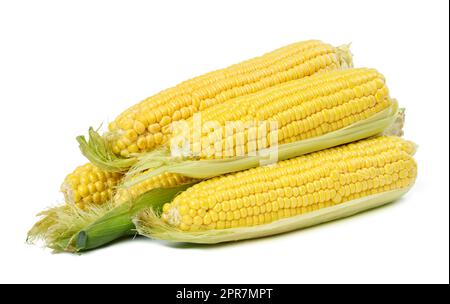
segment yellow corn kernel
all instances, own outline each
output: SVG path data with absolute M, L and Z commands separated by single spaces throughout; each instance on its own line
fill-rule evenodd
M 115 187 L 122 179 L 122 174 L 116 173 L 107 173 L 89 163 L 77 168 L 65 178 L 63 185 L 61 186 L 61 190 L 66 198 L 66 202 L 82 207 L 91 204 L 102 204 L 108 201 L 111 197 L 110 193 L 104 191 L 109 190 L 112 192 Z

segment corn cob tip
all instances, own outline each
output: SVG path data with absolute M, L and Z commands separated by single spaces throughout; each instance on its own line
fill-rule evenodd
M 383 135 L 392 136 L 402 137 L 404 134 L 405 116 L 406 118 L 405 112 L 405 108 L 399 108 L 397 111 L 394 122 L 383 132 Z M 396 100 L 394 98 L 393 103 L 398 104 Z
M 352 54 L 350 49 L 351 45 L 351 43 L 343 45 L 337 47 L 337 54 L 339 58 L 340 62 L 340 66 L 343 68 L 353 68 L 353 54 Z

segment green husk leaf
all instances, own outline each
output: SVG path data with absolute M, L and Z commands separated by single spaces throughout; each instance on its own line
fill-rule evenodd
M 88 205 L 86 209 L 82 210 L 73 205 L 67 204 L 51 208 L 37 215 L 43 217 L 32 228 L 28 233 L 27 242 L 34 243 L 39 240 L 43 240 L 46 246 L 52 249 L 56 252 L 79 252 L 89 250 L 100 247 L 122 237 L 136 234 L 132 221 L 132 217 L 138 212 L 144 208 L 151 208 L 157 211 L 161 208 L 163 204 L 169 202 L 179 193 L 193 185 L 193 183 L 171 188 L 161 189 L 155 189 L 143 194 L 133 201 L 123 204 L 117 207 L 111 202 L 101 205 Z
M 280 220 L 267 224 L 250 227 L 234 228 L 193 232 L 184 232 L 176 229 L 165 223 L 160 217 L 158 213 L 151 209 L 146 209 L 137 214 L 133 221 L 139 234 L 154 239 L 172 242 L 207 244 L 212 244 L 258 238 L 284 233 L 317 225 L 323 223 L 347 217 L 363 212 L 370 209 L 376 208 L 395 201 L 409 191 L 410 187 L 404 189 L 396 190 L 377 194 L 350 201 L 334 206 L 321 209 L 317 211 Z
M 91 127 L 89 130 L 89 138 L 90 139 L 86 140 L 85 136 L 78 136 L 77 140 L 79 144 L 79 147 L 82 153 L 87 159 L 98 167 L 104 170 L 112 172 L 121 172 L 125 171 L 129 168 L 136 162 L 136 158 L 121 158 L 115 155 L 111 150 L 106 140 L 96 131 Z
M 188 177 L 200 179 L 210 178 L 221 175 L 257 167 L 268 158 L 266 154 L 260 154 L 256 156 L 239 157 L 230 159 L 206 160 L 175 159 L 170 156 L 170 151 L 166 150 L 160 150 L 141 157 L 139 162 L 132 168 L 127 173 L 122 187 L 127 188 L 142 182 L 149 178 L 168 172 L 180 174 Z M 403 120 L 403 109 L 399 109 L 397 102 L 394 101 L 390 107 L 376 114 L 369 118 L 342 129 L 317 137 L 278 146 L 278 160 L 280 161 L 336 146 L 359 140 L 384 133 L 399 133 L 398 128 L 402 128 L 403 124 L 398 122 Z
M 152 190 L 142 195 L 134 201 L 129 203 L 124 204 L 115 208 L 88 226 L 79 231 L 74 240 L 75 241 L 72 245 L 75 251 L 79 252 L 94 249 L 100 247 L 124 236 L 136 234 L 134 225 L 132 219 L 138 212 L 145 208 L 150 208 L 155 212 L 160 213 L 164 204 L 172 201 L 174 197 L 194 184 L 187 184 L 171 188 L 161 188 Z

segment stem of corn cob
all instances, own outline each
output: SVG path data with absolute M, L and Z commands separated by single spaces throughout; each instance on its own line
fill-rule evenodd
M 68 204 L 50 209 L 40 214 L 43 218 L 32 227 L 28 234 L 27 242 L 32 243 L 40 239 L 44 240 L 45 244 L 57 252 L 67 251 L 68 252 L 77 252 L 89 250 L 100 247 L 112 241 L 131 234 L 135 234 L 134 226 L 131 220 L 133 216 L 143 209 L 150 207 L 155 210 L 160 210 L 163 204 L 169 202 L 179 193 L 185 190 L 194 184 L 187 184 L 176 187 L 163 189 L 154 189 L 140 196 L 132 202 L 124 203 L 116 208 L 111 202 L 100 206 L 90 205 L 83 210 Z
M 152 190 L 142 195 L 133 202 L 123 204 L 115 208 L 96 221 L 80 231 L 74 238 L 71 244 L 73 250 L 77 252 L 89 250 L 97 248 L 119 238 L 132 234 L 136 234 L 135 228 L 132 219 L 137 213 L 145 208 L 150 208 L 155 211 L 160 212 L 164 204 L 171 201 L 176 195 L 193 185 L 192 183 L 180 186 L 166 189 L 161 188 Z
M 127 188 L 139 183 L 147 179 L 167 172 L 174 173 L 193 178 L 204 179 L 224 174 L 248 169 L 259 166 L 260 163 L 266 159 L 267 155 L 251 156 L 231 159 L 207 160 L 184 160 L 174 159 L 170 156 L 170 152 L 166 150 L 166 156 L 162 156 L 162 149 L 154 154 L 151 153 L 141 159 L 126 175 L 125 181 L 121 187 Z M 390 107 L 363 121 L 360 121 L 348 127 L 320 136 L 291 143 L 279 145 L 277 150 L 278 156 L 278 160 L 284 160 L 331 147 L 344 144 L 383 133 L 386 135 L 397 134 L 401 134 L 403 126 L 404 114 L 404 109 L 399 109 L 397 101 L 393 101 Z M 143 174 L 140 172 L 149 171 Z M 139 177 L 135 176 L 139 173 Z
M 34 243 L 39 240 L 43 240 L 46 246 L 52 249 L 56 252 L 66 251 L 74 235 L 84 227 L 105 215 L 108 211 L 112 209 L 112 205 L 108 203 L 101 205 L 89 205 L 86 209 L 81 209 L 71 204 L 66 204 L 51 208 L 37 215 L 42 218 L 36 223 L 28 233 L 27 240 L 28 243 Z

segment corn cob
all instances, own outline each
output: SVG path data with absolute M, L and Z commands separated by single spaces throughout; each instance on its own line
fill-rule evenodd
M 417 168 L 412 155 L 415 151 L 415 144 L 396 137 L 378 137 L 318 152 L 281 162 L 274 166 L 257 168 L 208 180 L 193 186 L 175 198 L 171 203 L 165 204 L 160 218 L 150 209 L 140 213 L 135 220 L 139 233 L 153 238 L 174 241 L 202 243 L 215 243 L 270 235 L 316 224 L 349 215 L 390 202 L 405 193 L 413 184 L 416 178 Z
M 226 137 L 227 123 L 241 120 L 245 122 L 274 121 L 278 126 L 278 160 L 285 160 L 293 157 L 372 136 L 381 133 L 394 123 L 401 114 L 398 110 L 396 102 L 390 98 L 383 75 L 372 69 L 363 68 L 328 72 L 282 84 L 258 93 L 234 99 L 226 104 L 220 104 L 202 112 L 202 121 L 216 121 L 221 127 L 217 136 L 217 128 L 213 131 L 206 130 L 200 139 L 201 150 L 199 156 L 194 155 L 198 150 L 194 147 L 200 142 L 194 140 L 194 131 L 190 132 L 190 153 L 182 160 L 172 157 L 173 151 L 169 151 L 177 144 L 171 144 L 165 152 L 159 151 L 143 156 L 138 164 L 126 174 L 125 187 L 130 187 L 162 173 L 175 173 L 194 178 L 209 178 L 219 175 L 251 168 L 259 165 L 264 156 L 259 154 L 254 148 L 263 149 L 268 145 L 261 146 L 261 142 L 269 143 L 272 134 L 253 130 L 253 134 L 263 134 L 263 137 L 249 137 L 249 130 Z M 191 118 L 186 129 L 194 130 L 199 129 Z M 172 140 L 176 142 L 184 142 L 175 135 Z M 211 137 L 217 140 L 211 144 Z M 218 141 L 220 148 L 215 148 Z M 398 131 L 390 130 L 391 134 Z M 401 129 L 401 124 L 395 126 Z M 238 151 L 246 153 L 239 155 Z M 235 156 L 241 156 L 235 160 Z
M 278 127 L 278 144 L 289 143 L 323 135 L 346 127 L 357 122 L 362 121 L 386 109 L 392 104 L 383 75 L 372 69 L 351 69 L 342 71 L 335 71 L 282 84 L 258 93 L 241 97 L 224 104 L 220 104 L 207 111 L 202 112 L 202 120 L 218 122 L 221 126 L 221 130 L 206 131 L 200 139 L 201 149 L 200 158 L 217 157 L 221 158 L 240 156 L 239 152 L 249 153 L 258 146 L 258 141 L 269 142 L 271 134 L 266 134 L 264 138 L 253 137 L 253 143 L 249 141 L 249 130 L 226 136 L 226 123 L 232 121 L 240 121 L 249 122 L 256 126 L 258 122 L 274 121 Z M 210 138 L 217 138 L 221 141 L 219 151 L 210 143 Z M 191 135 L 191 148 L 196 145 Z M 254 128 L 254 135 L 263 133 Z M 192 118 L 190 124 L 190 129 L 193 130 Z M 243 139 L 239 145 L 239 136 Z
M 105 170 L 112 171 L 123 171 L 133 164 L 133 155 L 150 151 L 164 143 L 169 139 L 171 122 L 188 119 L 196 112 L 205 110 L 215 105 L 225 103 L 236 97 L 243 96 L 292 80 L 299 79 L 319 72 L 345 68 L 352 65 L 351 56 L 347 47 L 336 48 L 318 41 L 307 41 L 292 44 L 264 55 L 224 69 L 216 71 L 194 78 L 146 99 L 123 112 L 109 126 L 109 131 L 103 138 L 107 143 L 92 143 L 103 140 L 90 131 L 91 140 L 88 144 L 82 136 L 78 138 L 82 152 L 93 163 Z

